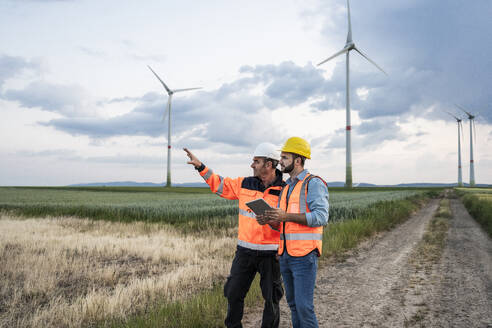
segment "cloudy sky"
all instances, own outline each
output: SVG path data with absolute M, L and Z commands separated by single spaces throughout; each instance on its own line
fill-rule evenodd
M 300 136 L 311 142 L 312 158 L 306 167 L 329 181 L 345 181 L 345 58 L 341 56 L 321 66 L 316 64 L 343 48 L 347 33 L 347 10 L 345 0 L 268 1 L 252 0 L 246 4 L 233 1 L 27 0 L 1 0 L 0 5 L 0 145 L 0 185 L 65 185 L 77 183 L 118 181 L 165 182 L 166 170 L 167 124 L 161 122 L 168 96 L 146 65 L 151 66 L 172 89 L 199 87 L 204 89 L 176 94 L 173 98 L 172 123 L 172 183 L 197 182 L 202 179 L 186 164 L 187 158 L 181 148 L 188 147 L 206 164 L 222 175 L 231 177 L 249 175 L 252 152 L 258 143 L 268 141 L 280 145 L 290 136 Z M 357 46 L 387 72 L 388 77 L 356 53 L 351 52 L 353 182 L 388 184 L 416 182 L 455 182 L 457 178 L 457 124 L 445 111 L 464 117 L 454 104 L 460 104 L 476 115 L 475 174 L 477 183 L 492 183 L 492 92 L 490 86 L 492 74 L 492 0 L 423 0 L 351 0 L 353 38 Z M 464 120 L 463 157 L 463 180 L 469 182 L 470 124 Z

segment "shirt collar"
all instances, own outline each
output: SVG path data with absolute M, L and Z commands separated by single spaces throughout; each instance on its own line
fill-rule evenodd
M 309 173 L 307 169 L 305 169 L 294 178 L 293 179 L 289 177 L 286 181 L 287 184 L 291 185 L 297 183 L 299 181 L 304 179 L 308 173 Z

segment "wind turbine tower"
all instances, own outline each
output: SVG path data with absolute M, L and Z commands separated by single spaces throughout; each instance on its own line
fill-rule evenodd
M 351 142 L 351 127 L 350 104 L 350 91 L 349 66 L 350 51 L 354 50 L 374 65 L 386 75 L 388 74 L 372 60 L 358 49 L 352 39 L 352 35 L 350 11 L 349 0 L 347 0 L 348 20 L 348 31 L 346 43 L 343 49 L 326 59 L 319 63 L 317 67 L 344 53 L 346 54 L 346 177 L 345 188 L 352 188 L 352 165 Z
M 473 152 L 473 134 L 472 130 L 475 129 L 475 125 L 474 120 L 475 116 L 470 113 L 460 106 L 458 104 L 457 107 L 467 114 L 469 120 L 470 126 L 470 187 L 474 187 L 475 185 L 474 165 Z
M 461 145 L 460 132 L 460 128 L 462 131 L 462 119 L 459 118 L 448 112 L 446 112 L 450 115 L 457 121 L 458 129 L 458 186 L 461 187 L 463 186 L 462 178 L 462 174 L 461 155 Z
M 149 65 L 148 67 L 156 77 L 161 83 L 165 89 L 168 94 L 168 100 L 165 113 L 164 114 L 162 120 L 164 122 L 167 114 L 168 122 L 168 136 L 167 141 L 168 139 L 167 156 L 167 176 L 166 187 L 171 187 L 171 103 L 173 94 L 177 92 L 187 91 L 192 90 L 201 89 L 201 87 L 194 88 L 178 89 L 171 90 L 163 81 L 152 69 Z

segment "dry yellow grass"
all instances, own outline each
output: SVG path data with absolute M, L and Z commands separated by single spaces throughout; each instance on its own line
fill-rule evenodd
M 477 197 L 482 200 L 492 201 L 492 194 L 477 194 Z
M 124 318 L 133 313 L 144 311 L 162 300 L 176 300 L 187 296 L 226 276 L 230 266 L 230 259 L 235 249 L 236 240 L 233 231 L 217 232 L 199 236 L 183 236 L 168 226 L 138 222 L 129 224 L 95 221 L 73 218 L 21 219 L 3 214 L 0 218 L 0 327 L 40 327 L 44 326 L 77 327 L 113 318 Z

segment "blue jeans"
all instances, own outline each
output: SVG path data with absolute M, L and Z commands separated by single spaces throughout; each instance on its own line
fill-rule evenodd
M 314 310 L 313 297 L 316 278 L 318 257 L 316 251 L 314 251 L 302 257 L 291 257 L 285 250 L 279 261 L 280 269 L 283 279 L 287 302 L 290 308 L 293 328 L 318 327 L 317 319 Z

